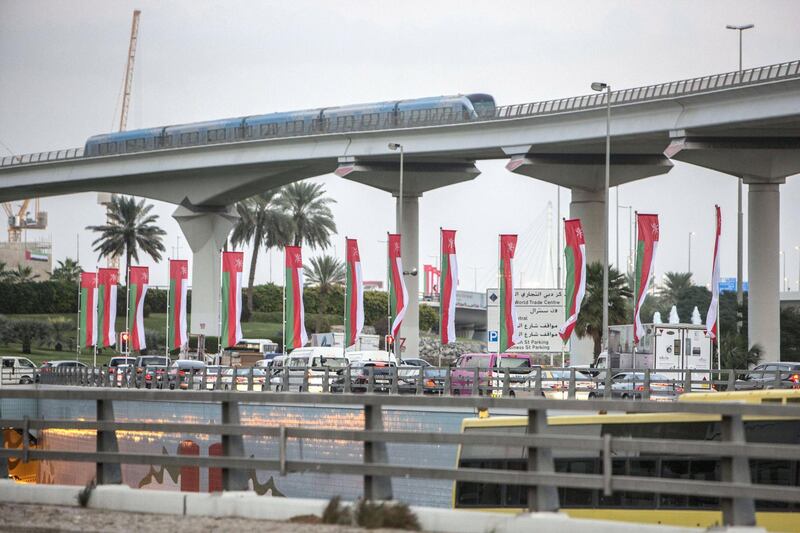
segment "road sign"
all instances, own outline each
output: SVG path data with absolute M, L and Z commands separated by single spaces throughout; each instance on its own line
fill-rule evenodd
M 499 332 L 496 330 L 492 330 L 488 332 L 488 342 L 493 343 L 491 342 L 495 343 L 499 341 Z
M 564 349 L 569 350 L 568 346 L 564 347 L 561 339 L 558 334 L 558 329 L 564 320 L 564 289 L 515 289 L 515 303 L 517 311 L 519 327 L 519 332 L 522 338 L 521 342 L 508 351 L 513 352 L 559 353 Z M 499 327 L 499 290 L 490 288 L 487 292 L 487 327 Z M 489 330 L 488 351 L 497 351 L 499 336 L 492 339 L 492 333 L 498 334 L 496 330 Z

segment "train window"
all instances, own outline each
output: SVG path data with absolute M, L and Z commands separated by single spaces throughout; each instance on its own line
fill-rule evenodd
M 98 147 L 99 155 L 109 155 L 117 153 L 117 142 L 110 142 L 108 143 L 101 143 Z
M 226 129 L 215 129 L 213 130 L 209 130 L 207 133 L 208 142 L 213 142 L 218 141 L 225 140 L 226 136 Z
M 304 132 L 304 121 L 300 120 L 290 121 L 286 123 L 286 134 L 298 134 Z
M 145 149 L 145 138 L 141 138 L 137 139 L 130 139 L 125 142 L 126 152 L 131 152 L 140 151 Z
M 172 146 L 172 136 L 168 135 L 163 135 L 155 138 L 155 146 L 158 148 L 164 148 Z
M 412 110 L 410 115 L 410 119 L 409 122 L 414 123 L 419 122 L 420 120 L 420 111 L 418 110 Z
M 277 135 L 278 131 L 278 124 L 274 123 L 267 124 L 262 124 L 260 127 L 260 136 L 270 136 Z
M 199 132 L 190 132 L 186 133 L 181 133 L 181 145 L 197 144 L 199 141 Z

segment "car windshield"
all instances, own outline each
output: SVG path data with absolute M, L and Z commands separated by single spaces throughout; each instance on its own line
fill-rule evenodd
M 153 357 L 144 357 L 140 358 L 140 366 L 144 367 L 157 365 L 160 366 L 167 366 L 167 357 L 159 357 L 155 356 Z
M 526 358 L 500 357 L 498 363 L 498 368 L 530 368 L 530 360 Z
M 489 356 L 474 356 L 466 359 L 463 365 L 466 368 L 489 368 Z
M 130 358 L 112 358 L 108 366 L 112 366 L 129 365 L 134 364 L 135 360 L 136 359 Z
M 312 367 L 343 368 L 347 366 L 347 359 L 340 357 L 315 357 L 313 360 Z

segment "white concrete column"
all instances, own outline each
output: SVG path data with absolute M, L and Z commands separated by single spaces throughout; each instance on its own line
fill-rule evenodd
M 748 197 L 748 278 L 749 282 L 748 305 L 748 337 L 749 345 L 758 344 L 764 349 L 762 361 L 776 361 L 780 359 L 779 291 L 780 287 L 779 253 L 780 227 L 780 196 L 778 183 L 766 183 L 750 182 Z
M 570 206 L 570 218 L 580 218 L 585 235 L 587 262 L 602 262 L 605 244 L 604 191 L 589 191 L 573 188 Z
M 233 208 L 221 208 L 210 211 L 192 210 L 182 205 L 173 212 L 173 217 L 178 223 L 193 253 L 191 286 L 192 290 L 191 298 L 190 333 L 217 336 L 219 332 L 219 314 L 221 251 L 230 232 L 238 218 Z
M 419 195 L 403 195 L 403 215 L 402 228 L 399 219 L 399 197 L 396 197 L 396 225 L 402 237 L 402 254 L 403 266 L 406 271 L 410 271 L 415 268 L 419 270 Z M 404 276 L 409 298 L 409 302 L 403 322 L 400 335 L 405 338 L 405 350 L 402 357 L 419 357 L 419 276 L 406 275 Z

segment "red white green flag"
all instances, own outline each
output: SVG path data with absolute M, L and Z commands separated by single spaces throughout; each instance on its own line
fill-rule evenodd
M 221 289 L 222 293 L 221 304 L 221 322 L 220 343 L 223 348 L 233 347 L 243 338 L 240 321 L 242 305 L 241 291 L 244 256 L 243 252 L 222 252 L 222 278 Z
M 188 260 L 169 260 L 169 301 L 167 345 L 169 350 L 180 349 L 188 343 L 187 325 L 187 300 L 188 278 Z
M 145 335 L 145 330 L 143 320 L 144 303 L 149 284 L 149 267 L 133 266 L 129 270 L 129 298 L 128 321 L 130 325 L 130 334 L 131 350 L 140 351 L 146 348 Z
M 709 336 L 713 339 L 717 339 L 717 311 L 719 298 L 720 265 L 719 248 L 719 244 L 721 233 L 721 212 L 720 208 L 717 204 L 715 207 L 716 219 L 716 225 L 712 272 L 712 296 L 706 319 L 706 326 Z
M 118 269 L 114 268 L 99 268 L 97 275 L 97 330 L 98 334 L 97 343 L 98 347 L 108 347 L 116 344 L 116 335 L 115 326 L 117 310 L 117 298 L 119 274 Z
M 655 257 L 659 239 L 659 227 L 658 214 L 637 214 L 638 237 L 636 261 L 636 268 L 634 280 L 635 284 L 635 311 L 634 340 L 636 344 L 645 333 L 640 316 L 641 308 L 645 301 L 649 284 L 654 272 Z
M 500 235 L 500 262 L 499 267 L 500 289 L 500 310 L 499 343 L 498 353 L 503 353 L 520 341 L 518 326 L 517 314 L 514 299 L 513 274 L 512 266 L 517 242 L 517 235 Z
M 458 280 L 455 240 L 456 231 L 441 229 L 440 234 L 441 249 L 440 254 L 440 273 L 439 284 L 440 306 L 440 338 L 443 345 L 456 342 L 455 325 L 455 317 L 456 295 Z
M 564 220 L 565 230 L 565 244 L 566 288 L 565 293 L 566 315 L 566 321 L 559 329 L 559 335 L 566 344 L 575 327 L 585 293 L 586 283 L 585 240 L 580 220 L 576 219 Z
M 346 239 L 347 261 L 345 304 L 344 322 L 345 328 L 345 346 L 350 346 L 355 344 L 363 328 L 364 322 L 363 291 L 363 282 L 360 257 L 356 239 Z
M 95 345 L 97 340 L 96 320 L 97 314 L 97 274 L 93 272 L 81 272 L 80 277 L 80 295 L 79 318 L 79 346 L 84 347 L 90 347 Z
M 303 288 L 304 283 L 303 274 L 303 267 L 301 250 L 300 246 L 285 246 L 285 284 L 284 307 L 284 343 L 286 349 L 300 348 L 308 342 L 308 336 L 305 328 L 304 319 Z
M 401 255 L 401 236 L 398 234 L 388 234 L 388 269 L 389 291 L 389 311 L 391 324 L 390 333 L 395 339 L 399 338 L 400 329 L 406 312 L 408 301 L 408 294 L 403 275 L 403 267 Z

